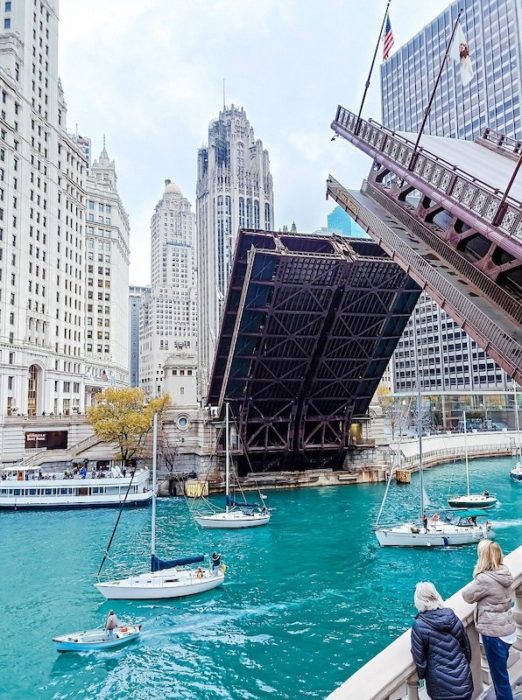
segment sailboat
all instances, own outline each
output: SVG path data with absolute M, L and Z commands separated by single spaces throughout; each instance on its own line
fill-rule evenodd
M 466 473 L 467 491 L 466 495 L 452 497 L 448 499 L 448 503 L 451 507 L 464 509 L 477 508 L 485 509 L 493 507 L 497 502 L 497 498 L 493 496 L 487 491 L 481 494 L 470 494 L 470 481 L 467 436 L 467 427 L 466 412 L 463 410 L 464 440 Z
M 510 471 L 510 475 L 511 479 L 517 482 L 522 482 L 522 450 L 519 441 L 520 433 L 520 429 L 518 407 L 517 390 L 515 381 L 513 381 L 514 395 L 515 420 L 516 430 L 516 443 L 517 441 L 516 450 L 517 462 L 514 467 Z
M 267 506 L 238 501 L 230 497 L 230 458 L 229 435 L 229 406 L 226 402 L 225 410 L 225 510 L 196 515 L 194 519 L 202 528 L 211 529 L 239 529 L 255 527 L 268 524 L 270 520 L 270 513 Z
M 420 381 L 418 378 L 417 395 L 417 427 L 419 447 L 419 475 L 420 509 L 419 520 L 414 519 L 388 526 L 380 526 L 379 524 L 388 492 L 392 474 L 387 485 L 374 530 L 375 534 L 380 546 L 424 547 L 464 545 L 477 542 L 484 538 L 494 536 L 490 523 L 477 524 L 475 517 L 458 517 L 454 519 L 449 515 L 443 519 L 436 513 L 428 517 L 425 511 L 425 494 L 423 476 L 423 458 Z
M 204 562 L 204 556 L 196 556 L 167 561 L 159 559 L 156 555 L 156 511 L 157 489 L 156 484 L 157 462 L 157 425 L 158 417 L 156 412 L 153 419 L 153 481 L 151 543 L 151 571 L 122 579 L 95 583 L 96 588 L 106 599 L 133 600 L 169 599 L 196 594 L 215 588 L 223 583 L 225 574 L 225 567 L 220 565 L 219 555 L 214 554 L 210 565 L 207 569 L 200 565 L 196 568 L 185 568 L 192 564 L 200 564 Z M 110 542 L 102 564 L 102 566 L 110 547 Z

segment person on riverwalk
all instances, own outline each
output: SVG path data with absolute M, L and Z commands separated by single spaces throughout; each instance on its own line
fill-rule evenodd
M 104 628 L 108 633 L 108 638 L 112 638 L 116 635 L 114 631 L 120 624 L 116 615 L 113 610 L 110 610 L 106 620 Z
M 461 621 L 450 608 L 445 608 L 441 597 L 431 582 L 419 582 L 415 588 L 414 602 L 418 611 L 411 632 L 411 652 L 420 679 L 426 679 L 426 688 L 431 700 L 472 700 L 473 684 L 470 666 L 471 648 L 466 632 Z
M 516 628 L 511 608 L 513 604 L 512 594 L 513 578 L 510 571 L 503 563 L 503 554 L 499 545 L 491 540 L 485 539 L 478 542 L 478 559 L 473 574 L 475 580 L 463 589 L 462 596 L 467 603 L 477 603 L 475 611 L 475 626 L 481 636 L 495 691 L 497 700 L 514 700 L 507 667 L 510 646 L 516 641 Z

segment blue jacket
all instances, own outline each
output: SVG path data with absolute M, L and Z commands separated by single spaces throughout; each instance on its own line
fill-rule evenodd
M 425 678 L 427 690 L 432 700 L 466 700 L 471 697 L 473 685 L 470 667 L 471 650 L 468 638 L 462 623 L 450 608 L 442 608 L 420 613 L 416 616 L 411 635 L 411 652 L 416 665 L 419 678 Z

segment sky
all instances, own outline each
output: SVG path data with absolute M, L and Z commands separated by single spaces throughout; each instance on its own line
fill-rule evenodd
M 98 157 L 105 134 L 107 151 L 116 162 L 119 194 L 130 217 L 131 231 L 130 284 L 150 283 L 150 218 L 163 192 L 166 177 L 176 182 L 195 208 L 197 148 L 206 144 L 209 122 L 217 116 L 223 104 L 223 78 L 226 103 L 244 107 L 255 134 L 269 151 L 274 185 L 275 229 L 295 222 L 299 231 L 310 232 L 326 226 L 326 216 L 334 207 L 333 201 L 325 201 L 325 180 L 330 173 L 349 188 L 359 188 L 370 167 L 369 159 L 340 138 L 332 143 L 330 126 L 338 103 L 357 112 L 387 0 L 149 0 L 60 0 L 60 71 L 68 109 L 67 131 L 92 138 L 93 156 Z M 389 8 L 396 50 L 448 5 L 450 0 L 395 0 Z M 380 120 L 379 72 L 377 63 L 363 114 Z

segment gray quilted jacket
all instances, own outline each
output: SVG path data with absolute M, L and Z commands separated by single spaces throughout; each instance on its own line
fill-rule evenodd
M 474 581 L 463 589 L 462 594 L 465 601 L 469 603 L 476 602 L 475 619 L 475 626 L 480 634 L 495 637 L 502 637 L 512 634 L 516 629 L 511 609 L 513 605 L 512 593 L 513 578 L 507 566 L 503 565 L 496 570 L 482 572 L 475 577 Z

